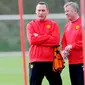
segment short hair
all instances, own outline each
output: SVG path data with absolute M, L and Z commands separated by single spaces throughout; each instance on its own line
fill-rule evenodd
M 48 4 L 45 2 L 38 2 L 37 6 L 38 5 L 45 5 L 48 10 Z
M 79 11 L 79 7 L 77 3 L 75 2 L 68 2 L 63 6 L 66 7 L 70 5 L 72 8 L 77 10 L 78 13 Z

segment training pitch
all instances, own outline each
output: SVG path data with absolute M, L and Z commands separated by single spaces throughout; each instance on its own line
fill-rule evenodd
M 23 78 L 24 80 L 23 75 L 23 61 L 21 56 L 0 56 L 0 85 L 24 85 L 24 81 Z M 63 85 L 71 85 L 70 82 L 68 68 L 68 63 L 66 59 L 65 63 L 65 67 L 62 73 L 61 74 L 63 82 Z M 28 74 L 29 76 L 28 67 L 28 57 L 26 57 L 27 69 L 27 77 L 29 81 L 29 77 Z M 47 78 L 44 78 L 42 84 L 43 85 L 49 85 L 47 80 L 45 79 Z

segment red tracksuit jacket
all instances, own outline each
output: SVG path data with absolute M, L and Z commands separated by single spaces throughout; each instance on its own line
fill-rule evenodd
M 29 23 L 27 25 L 26 29 L 27 33 L 27 37 L 30 45 L 29 54 L 30 62 L 49 62 L 53 61 L 53 55 L 54 51 L 53 53 L 53 47 L 59 45 L 60 39 L 59 27 L 58 26 L 54 21 L 48 20 L 42 21 L 36 20 L 34 20 Z M 39 36 L 35 36 L 34 33 L 37 33 L 38 35 Z
M 70 55 L 68 56 L 69 64 L 74 64 L 83 63 L 83 54 L 82 41 L 82 31 L 81 22 L 81 18 L 76 19 L 78 20 L 72 22 L 68 22 L 66 26 L 65 27 L 65 31 L 62 38 L 62 47 L 63 51 L 64 49 L 67 45 L 72 45 L 72 50 L 70 51 Z

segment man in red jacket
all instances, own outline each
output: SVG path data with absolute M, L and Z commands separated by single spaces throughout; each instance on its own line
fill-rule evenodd
M 62 53 L 64 57 L 68 56 L 69 70 L 71 82 L 71 85 L 84 85 L 83 66 L 83 55 L 82 40 L 82 32 L 81 19 L 78 13 L 79 11 L 78 4 L 74 2 L 67 2 L 64 6 L 64 10 L 67 17 L 69 21 L 66 25 L 65 28 L 64 33 L 62 39 L 62 47 L 63 51 Z
M 30 85 L 41 85 L 42 81 L 45 75 L 50 85 L 62 85 L 62 82 L 61 77 L 59 72 L 55 72 L 52 70 L 52 66 L 54 54 L 53 55 L 54 51 L 54 46 L 58 46 L 60 41 L 60 36 L 58 24 L 57 25 L 54 21 L 47 19 L 47 17 L 49 10 L 48 12 L 48 7 L 46 3 L 44 2 L 39 2 L 36 7 L 36 12 L 35 10 L 37 18 L 38 19 L 33 20 L 27 24 L 26 30 L 27 32 L 27 38 L 29 42 L 30 46 L 29 53 L 29 62 L 30 60 L 29 67 L 30 81 Z

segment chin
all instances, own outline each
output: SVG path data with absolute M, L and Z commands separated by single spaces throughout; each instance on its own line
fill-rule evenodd
M 72 21 L 72 18 L 66 18 L 71 21 Z
M 38 20 L 43 21 L 45 19 L 40 19 Z

